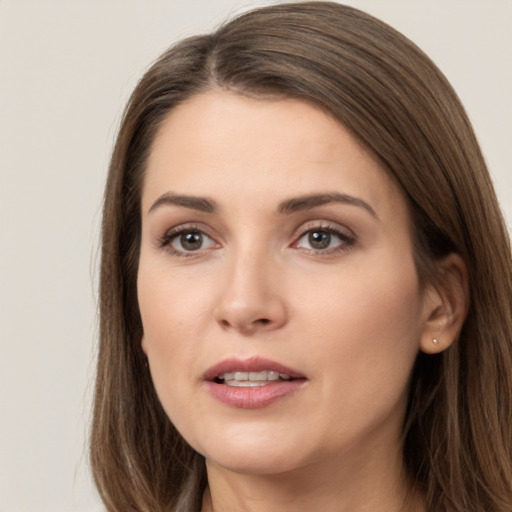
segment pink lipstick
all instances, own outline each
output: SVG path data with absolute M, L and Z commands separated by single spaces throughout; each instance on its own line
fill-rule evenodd
M 299 372 L 279 363 L 265 358 L 255 357 L 247 359 L 238 359 L 234 358 L 223 361 L 207 370 L 204 376 L 204 380 L 211 395 L 221 402 L 232 407 L 239 408 L 254 409 L 268 406 L 276 401 L 300 390 L 307 381 L 306 377 Z

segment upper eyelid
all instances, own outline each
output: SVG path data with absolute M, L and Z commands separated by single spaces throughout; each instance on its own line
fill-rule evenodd
M 301 223 L 298 227 L 293 230 L 293 235 L 297 235 L 301 232 L 305 232 L 312 229 L 333 229 L 343 231 L 353 231 L 348 227 L 338 222 L 322 219 L 315 220 L 307 221 Z M 205 224 L 201 222 L 187 222 L 183 223 L 180 223 L 170 228 L 165 229 L 163 234 L 176 233 L 189 230 L 201 232 L 209 236 L 214 236 L 210 234 L 211 229 Z
M 355 237 L 353 230 L 346 226 L 337 222 L 330 221 L 326 220 L 318 220 L 314 221 L 308 221 L 302 224 L 295 230 L 294 237 L 302 236 L 306 233 L 312 230 L 326 230 L 335 232 L 339 232 L 348 236 Z
M 210 230 L 200 222 L 187 222 L 185 223 L 181 223 L 174 226 L 170 228 L 164 230 L 164 236 L 173 235 L 178 234 L 184 231 L 196 231 L 211 237 Z

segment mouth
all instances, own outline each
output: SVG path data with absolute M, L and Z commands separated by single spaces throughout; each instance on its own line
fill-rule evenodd
M 294 380 L 290 375 L 270 370 L 262 370 L 264 371 L 254 372 L 239 371 L 222 373 L 215 378 L 214 381 L 219 384 L 223 384 L 234 387 L 255 387 L 268 385 L 280 381 L 289 381 Z
M 272 360 L 256 357 L 245 359 L 228 359 L 210 368 L 203 376 L 211 395 L 221 402 L 232 407 L 246 409 L 264 408 L 284 397 L 291 395 L 302 389 L 307 381 L 306 375 Z
M 232 386 L 244 386 L 249 387 L 254 385 L 249 383 L 255 383 L 254 386 L 265 385 L 282 381 L 289 381 L 301 379 L 306 379 L 305 375 L 278 362 L 266 358 L 256 357 L 245 359 L 232 358 L 224 360 L 207 370 L 204 375 L 204 380 Z

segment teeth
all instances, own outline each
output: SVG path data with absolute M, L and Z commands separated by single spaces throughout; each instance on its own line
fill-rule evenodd
M 275 371 L 262 371 L 258 372 L 230 372 L 218 375 L 218 379 L 224 381 L 226 385 L 242 387 L 253 387 L 265 385 L 270 381 L 276 381 L 280 379 L 285 380 L 291 380 L 290 376 L 286 374 L 281 374 Z
M 225 384 L 229 386 L 236 387 L 257 387 L 264 386 L 268 384 L 268 381 L 241 381 L 234 380 L 230 381 L 226 381 Z
M 248 375 L 249 379 L 249 381 L 258 381 L 267 380 L 267 374 L 266 370 L 261 372 L 252 372 Z M 246 379 L 242 379 L 237 376 L 235 376 L 235 380 L 244 380 Z

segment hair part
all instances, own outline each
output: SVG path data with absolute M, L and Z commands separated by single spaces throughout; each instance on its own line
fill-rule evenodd
M 443 353 L 433 356 L 419 355 L 413 370 L 410 399 L 404 430 L 404 459 L 412 479 L 425 494 L 428 510 L 509 512 L 512 508 L 512 382 L 511 317 L 512 277 L 508 235 L 485 163 L 467 116 L 457 96 L 441 72 L 413 43 L 381 21 L 350 7 L 327 2 L 304 2 L 271 6 L 242 14 L 210 35 L 189 38 L 173 46 L 157 60 L 140 81 L 127 105 L 112 157 L 104 199 L 100 285 L 100 338 L 91 441 L 91 463 L 97 487 L 109 511 L 198 511 L 206 480 L 203 458 L 192 450 L 167 418 L 156 395 L 141 347 L 142 324 L 138 307 L 136 283 L 140 243 L 141 219 L 140 203 L 145 167 L 156 134 L 167 115 L 178 105 L 203 92 L 218 88 L 257 98 L 296 98 L 313 104 L 335 118 L 376 155 L 405 194 L 411 214 L 414 255 L 421 282 L 434 283 L 439 279 L 437 262 L 454 251 L 462 257 L 468 268 L 471 304 L 459 341 Z

